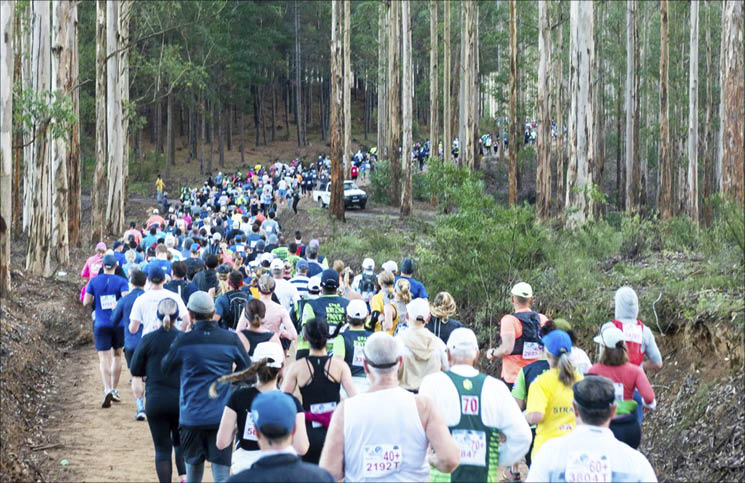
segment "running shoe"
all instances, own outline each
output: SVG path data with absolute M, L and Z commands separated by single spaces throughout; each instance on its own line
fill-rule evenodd
M 103 400 L 102 404 L 102 408 L 109 408 L 113 399 L 113 395 L 111 390 L 105 392 L 104 400 Z
M 117 403 L 121 402 L 121 399 L 117 389 L 112 389 L 112 398 L 113 402 L 117 402 Z
M 139 421 L 143 421 L 146 420 L 146 416 L 142 399 L 137 399 L 136 403 L 137 405 L 135 420 Z

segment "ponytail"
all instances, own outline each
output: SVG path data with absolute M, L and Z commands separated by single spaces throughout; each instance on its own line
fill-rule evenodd
M 566 352 L 562 352 L 558 359 L 559 375 L 559 379 L 566 387 L 571 387 L 575 381 L 575 370 L 569 358 L 569 354 Z
M 249 322 L 252 327 L 256 328 L 260 326 L 265 316 L 266 311 L 266 307 L 264 303 L 260 300 L 253 298 L 246 304 L 244 310 L 244 314 L 246 318 Z
M 402 278 L 398 281 L 396 293 L 399 301 L 407 304 L 411 301 L 412 297 L 410 290 L 410 284 L 408 280 Z
M 176 301 L 169 297 L 160 301 L 157 308 L 157 316 L 162 322 L 162 326 L 165 331 L 169 331 L 172 327 L 174 321 L 179 319 L 180 317 L 178 305 Z
M 270 359 L 263 359 L 244 370 L 222 376 L 213 382 L 209 388 L 209 394 L 210 398 L 214 399 L 218 397 L 217 388 L 218 384 L 238 382 L 252 379 L 257 376 L 261 383 L 265 383 L 276 379 L 281 368 L 272 367 L 268 366 Z

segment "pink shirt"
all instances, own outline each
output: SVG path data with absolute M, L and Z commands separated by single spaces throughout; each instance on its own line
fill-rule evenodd
M 262 297 L 261 301 L 265 304 L 266 309 L 262 327 L 271 331 L 277 334 L 282 338 L 293 340 L 297 340 L 297 332 L 290 318 L 289 313 L 283 306 L 274 302 L 270 299 L 266 299 Z
M 621 366 L 610 366 L 596 363 L 589 369 L 588 374 L 600 375 L 609 378 L 615 383 L 623 384 L 623 396 L 624 400 L 628 401 L 633 399 L 634 390 L 637 389 L 646 404 L 650 404 L 655 400 L 655 395 L 647 377 L 642 368 L 628 362 Z
M 85 264 L 81 273 L 81 277 L 86 278 L 90 280 L 94 278 L 98 275 L 100 270 L 102 266 L 102 256 L 97 253 L 92 256 L 88 258 Z

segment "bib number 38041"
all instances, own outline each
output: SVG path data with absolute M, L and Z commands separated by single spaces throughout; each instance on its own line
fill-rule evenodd
M 383 444 L 379 445 L 367 445 L 363 447 L 363 472 L 365 477 L 374 478 L 385 476 L 399 470 L 402 462 L 402 449 L 400 445 L 396 444 Z
M 604 453 L 590 452 L 575 452 L 569 455 L 565 472 L 566 482 L 611 482 L 612 471 L 608 457 Z

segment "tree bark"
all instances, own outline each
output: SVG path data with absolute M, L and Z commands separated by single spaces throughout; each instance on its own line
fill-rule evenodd
M 276 142 L 276 121 L 277 101 L 275 84 L 275 80 L 273 76 L 272 82 L 270 86 L 271 92 L 271 138 L 272 142 Z M 219 128 L 219 118 L 218 120 L 218 130 Z M 223 161 L 224 164 L 224 158 Z
M 698 224 L 699 220 L 698 193 L 698 59 L 699 23 L 698 18 L 699 4 L 698 0 L 692 0 L 690 8 L 690 49 L 689 72 L 689 101 L 688 148 L 687 201 L 688 213 L 694 223 Z
M 23 168 L 22 233 L 28 234 L 33 206 L 34 188 L 36 181 L 34 157 L 35 153 L 34 140 L 34 130 L 20 128 L 23 138 L 23 155 L 24 163 Z M 34 12 L 29 3 L 22 7 L 24 17 L 28 19 L 26 28 L 18 28 L 23 31 L 22 38 L 22 91 L 30 91 L 34 89 L 33 79 L 35 74 L 33 69 L 34 53 L 39 51 L 34 49 L 34 30 L 37 19 Z
M 217 119 L 217 134 L 218 148 L 219 164 L 220 168 L 225 168 L 225 152 L 224 148 L 225 126 L 225 111 L 224 106 L 218 103 L 218 107 L 216 111 Z
M 72 126 L 69 139 L 69 147 L 67 159 L 67 168 L 69 180 L 68 185 L 69 190 L 68 203 L 68 239 L 71 246 L 81 247 L 80 230 L 80 225 L 82 209 L 81 204 L 81 182 L 82 178 L 80 156 L 80 138 L 79 91 L 77 87 L 79 80 L 78 22 L 78 5 L 74 1 L 71 6 L 70 25 L 67 31 L 71 48 L 70 65 L 69 91 L 71 96 L 73 115 L 76 121 Z
M 108 165 L 107 175 L 108 189 L 106 216 L 107 229 L 110 234 L 121 234 L 124 230 L 124 200 L 122 191 L 123 181 L 122 112 L 119 61 L 119 55 L 118 51 L 120 46 L 119 29 L 119 0 L 108 0 L 107 5 L 106 23 L 107 68 L 107 83 L 106 98 Z
M 210 117 L 209 128 L 209 144 L 208 167 L 208 173 L 211 173 L 213 169 L 214 139 L 215 137 L 215 101 L 210 99 L 209 104 Z
M 300 55 L 299 22 L 299 13 L 297 0 L 295 0 L 295 56 L 295 86 L 296 102 L 295 117 L 297 132 L 297 137 L 298 147 L 303 147 L 305 138 L 302 111 L 302 90 L 300 70 L 301 59 Z
M 12 230 L 13 234 L 22 234 L 22 209 L 21 188 L 22 184 L 21 169 L 24 163 L 24 150 L 24 136 L 21 121 L 14 116 L 12 131 L 14 151 L 13 156 L 13 167 L 12 186 L 16 188 L 12 190 Z M 26 12 L 27 7 L 17 8 L 15 2 L 11 2 L 12 8 L 11 12 L 14 16 L 13 35 L 13 46 L 14 60 L 13 83 L 18 91 L 21 96 L 25 87 L 23 76 L 23 40 L 21 24 L 22 15 Z M 17 111 L 22 107 L 16 104 L 14 107 Z M 11 231 L 11 227 L 9 224 L 6 229 Z M 7 219 L 5 223 L 11 223 Z
M 166 158 L 164 168 L 166 177 L 168 177 L 169 169 L 170 166 L 175 166 L 176 162 L 175 157 L 175 129 L 173 117 L 174 117 L 173 106 L 173 92 L 167 96 L 167 117 L 166 140 Z
M 566 211 L 568 227 L 578 227 L 593 218 L 592 178 L 593 134 L 592 69 L 594 54 L 593 32 L 594 28 L 593 2 L 571 2 L 570 7 L 570 80 L 571 104 L 568 129 L 570 153 L 567 174 Z
M 245 106 L 245 102 L 241 101 L 238 105 L 237 109 L 238 111 L 239 146 L 241 158 L 241 164 L 245 166 L 245 156 L 244 133 L 245 129 L 244 120 L 244 115 L 243 110 Z
M 476 62 L 473 55 L 475 42 L 474 13 L 474 2 L 467 1 L 462 4 L 461 45 L 460 80 L 459 125 L 460 150 L 459 157 L 459 165 L 466 166 L 473 171 L 475 163 L 475 145 L 474 141 L 475 113 L 476 106 L 473 102 L 473 94 Z
M 429 76 L 430 90 L 430 105 L 429 118 L 430 132 L 429 136 L 430 144 L 430 151 L 431 155 L 437 155 L 439 119 L 438 79 L 438 4 L 437 0 L 430 0 L 429 4 L 430 18 L 430 63 Z
M 340 221 L 344 221 L 344 196 L 343 189 L 344 173 L 342 157 L 343 143 L 342 125 L 343 121 L 343 84 L 342 77 L 343 65 L 341 40 L 343 11 L 342 6 L 342 0 L 332 0 L 331 40 L 330 45 L 331 97 L 330 127 L 331 147 L 331 188 L 329 210 L 329 216 Z
M 104 206 L 106 185 L 104 179 L 106 172 L 108 154 L 107 147 L 107 137 L 106 98 L 107 87 L 106 72 L 107 65 L 106 60 L 106 34 L 107 24 L 106 20 L 107 10 L 106 0 L 98 0 L 96 4 L 97 16 L 96 39 L 96 166 L 92 188 L 93 195 L 92 214 L 92 242 L 96 243 L 102 240 L 104 232 Z
M 601 105 L 601 94 L 604 90 L 605 86 L 603 72 L 601 44 L 599 39 L 600 29 L 593 29 L 593 43 L 595 47 L 595 53 L 593 63 L 591 67 L 595 80 L 592 85 L 593 117 L 593 151 L 591 171 L 592 171 L 593 189 L 603 191 L 604 158 L 603 129 L 605 117 Z M 598 2 L 598 8 L 594 13 L 595 17 L 594 25 L 604 25 L 604 19 L 603 15 L 606 4 Z M 601 218 L 602 203 L 593 203 L 594 218 Z M 646 173 L 646 155 L 642 167 L 642 173 Z M 644 175 L 642 185 L 646 188 L 646 175 Z
M 121 136 L 120 141 L 122 145 L 122 173 L 123 181 L 122 191 L 123 205 L 126 206 L 128 196 L 129 180 L 130 148 L 130 138 L 129 119 L 127 113 L 127 107 L 130 101 L 129 60 L 129 50 L 124 50 L 119 53 L 120 76 L 119 85 L 121 93 L 120 95 L 121 103 Z M 119 29 L 119 46 L 128 45 L 130 41 L 130 23 L 132 7 L 134 0 L 120 0 Z
M 722 30 L 724 50 L 721 52 L 722 84 L 722 100 L 724 104 L 724 110 L 720 128 L 723 132 L 722 151 L 722 192 L 725 196 L 737 200 L 741 209 L 745 198 L 744 164 L 745 148 L 742 123 L 745 116 L 745 104 L 743 60 L 743 5 L 741 1 L 728 1 L 723 8 L 724 24 Z
M 517 34 L 516 11 L 516 0 L 510 0 L 509 9 L 510 14 L 509 33 L 510 52 L 509 69 L 509 76 L 510 92 L 509 107 L 510 113 L 509 120 L 510 124 L 509 145 L 508 145 L 510 161 L 509 172 L 509 206 L 515 206 L 517 199 L 517 145 L 519 133 L 519 124 L 517 120 L 517 77 L 518 73 L 517 68 Z
M 11 256 L 12 193 L 18 189 L 13 187 L 12 180 L 13 165 L 12 142 L 12 124 L 13 102 L 11 83 L 12 79 L 11 74 L 14 70 L 13 40 L 14 36 L 14 19 L 15 1 L 0 2 L 0 295 L 5 299 L 11 292 L 10 262 Z M 16 158 L 16 163 L 21 162 Z
M 639 47 L 638 24 L 638 0 L 627 0 L 626 31 L 626 52 L 627 56 L 626 71 L 626 91 L 625 96 L 626 110 L 626 156 L 625 160 L 626 172 L 626 211 L 632 213 L 638 213 L 640 209 L 639 201 L 640 197 L 640 169 L 638 144 L 639 132 L 639 58 L 638 53 Z
M 225 132 L 226 136 L 227 151 L 232 151 L 232 142 L 233 120 L 233 105 L 229 103 L 226 107 L 227 112 L 225 114 L 223 123 L 227 123 Z M 285 127 L 286 131 L 288 130 L 287 124 Z M 231 99 L 233 98 L 231 95 Z
M 343 130 L 343 155 L 345 175 L 346 179 L 351 178 L 351 95 L 351 43 L 350 39 L 351 21 L 351 2 L 345 1 L 343 5 L 343 87 L 344 91 L 343 96 L 343 109 L 344 113 Z
M 444 41 L 443 48 L 443 142 L 443 154 L 445 161 L 452 161 L 451 145 L 453 140 L 451 128 L 452 117 L 451 108 L 451 70 L 452 66 L 451 55 L 451 7 L 450 2 L 444 2 L 443 5 L 443 30 Z
M 388 62 L 389 85 L 388 92 L 389 110 L 388 137 L 389 145 L 387 150 L 391 168 L 390 191 L 390 200 L 394 206 L 400 203 L 401 193 L 401 156 L 400 152 L 401 144 L 401 89 L 400 73 L 401 7 L 401 3 L 394 0 L 391 4 L 390 28 Z
M 704 27 L 706 52 L 705 59 L 706 59 L 705 70 L 706 91 L 704 131 L 702 152 L 703 166 L 703 174 L 702 199 L 703 203 L 701 217 L 702 224 L 707 227 L 711 224 L 712 210 L 710 198 L 713 194 L 714 170 L 714 165 L 712 148 L 712 110 L 713 106 L 712 91 L 712 73 L 711 18 L 712 4 L 711 0 L 706 0 L 706 22 Z
M 548 10 L 549 6 L 547 0 L 539 0 L 538 4 L 539 28 L 539 55 L 537 100 L 539 129 L 537 144 L 537 152 L 538 156 L 536 184 L 537 196 L 537 215 L 542 218 L 549 218 L 551 214 L 551 167 L 550 163 L 551 145 L 551 120 L 550 111 L 551 101 L 550 97 L 551 87 L 549 82 L 551 59 L 551 36 Z
M 563 210 L 565 199 L 564 171 L 565 149 L 564 139 L 565 140 L 563 119 L 564 117 L 564 87 L 563 64 L 563 28 L 558 28 L 558 38 L 556 42 L 557 48 L 555 77 L 554 81 L 556 89 L 555 99 L 556 109 L 556 124 L 557 130 L 555 163 L 556 179 L 556 193 L 553 198 L 554 212 L 558 216 Z
M 400 216 L 405 217 L 410 216 L 412 212 L 412 144 L 412 126 L 413 74 L 411 68 L 403 68 L 402 95 L 402 114 L 403 122 L 402 153 L 401 157 L 404 173 L 402 197 L 400 203 Z M 410 0 L 403 0 L 401 4 L 402 62 L 403 66 L 410 66 L 412 55 Z
M 285 82 L 284 110 L 285 114 L 285 140 L 289 140 L 290 132 L 289 120 L 290 100 L 291 99 L 290 94 L 290 82 L 288 77 Z M 289 69 L 288 72 L 289 75 Z
M 201 103 L 201 121 L 200 144 L 200 174 L 203 175 L 205 174 L 205 160 L 206 138 L 207 131 L 206 122 L 207 113 L 206 102 L 206 97 L 204 91 L 200 91 Z
M 669 39 L 668 6 L 667 0 L 660 0 L 660 78 L 659 96 L 660 100 L 660 153 L 658 199 L 658 207 L 661 219 L 666 220 L 672 218 L 672 168 L 669 123 L 669 74 L 668 70 L 669 60 Z

